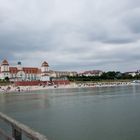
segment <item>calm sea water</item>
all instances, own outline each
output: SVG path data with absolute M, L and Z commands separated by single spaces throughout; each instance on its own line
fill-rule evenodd
M 128 86 L 124 87 L 113 87 L 99 88 L 77 89 L 55 89 L 44 91 L 35 92 L 29 93 L 25 93 L 9 95 L 0 95 L 0 111 L 5 113 L 38 131 L 47 136 L 48 140 L 140 140 L 140 86 Z

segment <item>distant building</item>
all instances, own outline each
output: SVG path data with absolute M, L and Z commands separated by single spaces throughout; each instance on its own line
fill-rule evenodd
M 71 71 L 52 71 L 51 75 L 53 76 L 51 77 L 58 77 L 56 78 L 61 77 L 73 76 L 77 76 L 78 73 L 73 71 L 69 72 Z
M 80 76 L 101 76 L 103 72 L 100 70 L 93 70 L 89 71 L 84 71 L 84 72 L 77 74 Z
M 133 71 L 129 72 L 125 72 L 126 75 L 131 75 L 133 77 L 139 74 L 140 74 L 140 71 Z
M 22 63 L 20 62 L 17 63 L 17 66 L 14 67 L 9 65 L 8 61 L 7 60 L 3 60 L 0 67 L 0 79 L 5 79 L 7 76 L 10 80 L 11 81 L 33 81 L 37 80 L 44 81 L 50 81 L 50 78 L 53 77 L 58 77 L 73 76 L 77 74 L 77 72 L 58 71 L 55 71 L 49 70 L 49 65 L 45 60 L 42 64 L 40 68 L 34 67 L 22 67 Z

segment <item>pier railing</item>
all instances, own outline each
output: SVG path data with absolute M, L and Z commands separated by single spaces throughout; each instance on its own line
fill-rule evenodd
M 5 140 L 22 140 L 22 135 L 24 135 L 28 138 L 32 140 L 47 140 L 47 138 L 43 135 L 42 135 L 39 133 L 33 130 L 27 126 L 15 120 L 0 112 L 0 120 L 1 120 L 11 126 L 12 130 L 11 128 L 11 136 L 8 135 L 5 131 L 0 128 L 0 137 L 1 135 L 4 139 L 5 137 Z

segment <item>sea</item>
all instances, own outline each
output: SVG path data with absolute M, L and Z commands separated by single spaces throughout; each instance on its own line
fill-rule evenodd
M 48 140 L 140 140 L 140 85 L 128 85 L 130 86 L 107 87 L 80 88 L 66 89 L 50 89 L 39 91 L 35 91 L 27 93 L 20 93 L 0 94 L 0 111 L 28 126 L 46 136 Z M 4 127 L 10 134 L 10 126 L 4 126 Z M 3 127 L 3 123 L 4 122 L 0 121 L 0 127 Z

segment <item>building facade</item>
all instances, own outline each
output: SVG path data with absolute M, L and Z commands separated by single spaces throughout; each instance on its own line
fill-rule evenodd
M 50 78 L 52 77 L 56 78 L 54 77 L 72 76 L 73 76 L 78 73 L 77 72 L 55 71 L 49 70 L 49 65 L 45 60 L 40 67 L 41 68 L 33 67 L 22 67 L 21 61 L 16 64 L 18 65 L 14 67 L 9 65 L 9 64 L 7 60 L 3 60 L 0 67 L 0 79 L 5 79 L 6 77 L 10 79 L 10 81 L 34 81 L 38 80 L 43 81 L 50 81 Z
M 90 71 L 85 71 L 81 73 L 77 74 L 80 76 L 101 76 L 103 73 L 103 71 L 99 70 L 92 70 Z
M 50 80 L 49 70 L 49 66 L 47 62 L 45 60 L 42 64 L 40 68 L 32 67 L 22 67 L 21 61 L 16 64 L 18 65 L 14 67 L 10 66 L 7 60 L 3 60 L 1 64 L 0 71 L 0 79 L 5 79 L 7 76 L 10 80 L 11 81 L 31 81 L 35 80 L 48 81 Z
M 57 78 L 61 77 L 64 78 L 62 77 L 73 76 L 77 76 L 79 74 L 77 72 L 73 71 L 50 71 L 52 77 L 56 77 Z

